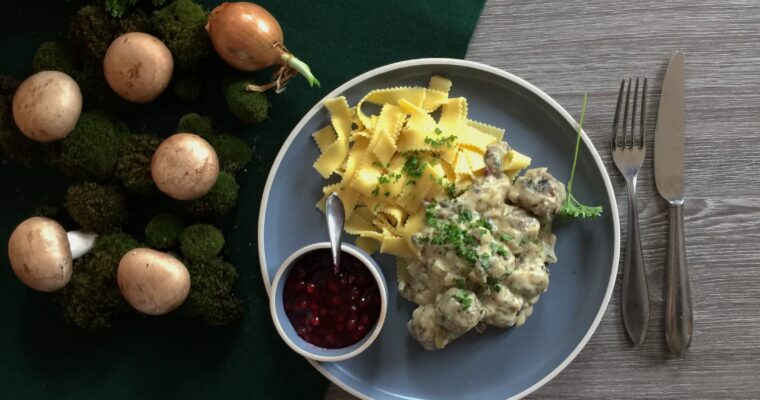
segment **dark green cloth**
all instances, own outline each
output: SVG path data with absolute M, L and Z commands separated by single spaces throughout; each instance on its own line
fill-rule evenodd
M 36 293 L 24 287 L 15 277 L 6 259 L 6 239 L 14 227 L 42 200 L 58 205 L 69 181 L 45 166 L 28 169 L 5 162 L 0 166 L 0 255 L 0 386 L 3 398 L 54 398 L 58 399 L 253 398 L 322 398 L 327 383 L 307 362 L 286 348 L 273 329 L 259 267 L 256 238 L 259 203 L 267 173 L 281 144 L 304 113 L 330 90 L 358 74 L 387 63 L 419 57 L 463 57 L 485 0 L 453 0 L 333 1 L 283 0 L 258 2 L 280 20 L 288 48 L 309 64 L 323 86 L 318 89 L 308 88 L 304 79 L 297 76 L 282 95 L 270 95 L 272 106 L 269 120 L 248 129 L 232 120 L 217 92 L 206 93 L 205 99 L 188 105 L 172 105 L 178 101 L 161 99 L 128 117 L 132 129 L 164 134 L 172 133 L 180 114 L 193 111 L 212 115 L 222 127 L 255 143 L 255 159 L 238 179 L 241 184 L 239 206 L 228 227 L 227 255 L 240 272 L 238 291 L 245 304 L 245 318 L 239 326 L 217 329 L 205 327 L 196 322 L 174 317 L 132 319 L 104 332 L 86 333 L 62 324 L 50 295 Z M 35 47 L 41 42 L 61 37 L 66 28 L 70 4 L 56 0 L 43 3 L 28 1 L 13 5 L 4 3 L 0 23 L 0 74 L 28 75 Z

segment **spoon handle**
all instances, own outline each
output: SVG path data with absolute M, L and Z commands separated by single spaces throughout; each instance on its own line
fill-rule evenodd
M 339 266 L 341 250 L 341 238 L 344 225 L 344 220 L 345 216 L 344 211 L 344 207 L 339 197 L 336 193 L 332 193 L 327 199 L 326 202 L 325 211 L 328 229 L 328 234 L 330 242 L 334 266 L 337 268 Z

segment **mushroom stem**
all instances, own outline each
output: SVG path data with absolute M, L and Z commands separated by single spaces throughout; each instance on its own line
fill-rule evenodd
M 76 259 L 82 256 L 91 250 L 97 238 L 97 233 L 77 230 L 78 231 L 73 231 L 67 232 L 67 235 L 72 256 L 72 259 Z

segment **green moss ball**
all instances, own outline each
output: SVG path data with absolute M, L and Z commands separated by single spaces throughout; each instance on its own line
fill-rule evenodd
M 266 119 L 269 108 L 269 102 L 265 94 L 260 92 L 252 92 L 245 89 L 249 82 L 245 79 L 241 79 L 228 84 L 226 88 L 226 101 L 229 109 L 234 115 L 244 122 L 249 124 L 258 123 Z
M 153 248 L 160 250 L 164 250 L 172 248 L 176 246 L 180 233 L 184 230 L 185 226 L 180 215 L 169 213 L 163 213 L 155 216 L 147 223 L 145 230 L 145 238 L 148 245 Z
M 180 234 L 179 239 L 180 250 L 185 257 L 191 260 L 207 260 L 219 254 L 223 246 L 225 241 L 221 231 L 212 225 L 206 224 L 195 224 L 188 227 Z
M 69 175 L 81 179 L 108 180 L 113 177 L 116 164 L 123 149 L 126 137 L 114 124 L 108 116 L 99 112 L 83 112 L 75 128 L 61 142 L 61 152 L 60 165 L 62 170 Z
M 186 213 L 192 216 L 202 218 L 223 216 L 228 213 L 235 207 L 239 190 L 239 186 L 232 175 L 226 172 L 220 172 L 217 181 L 208 194 L 200 198 L 185 202 L 184 209 Z

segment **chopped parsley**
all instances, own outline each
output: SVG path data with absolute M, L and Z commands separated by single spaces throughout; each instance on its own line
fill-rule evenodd
M 481 266 L 484 270 L 488 270 L 490 267 L 491 259 L 491 255 L 487 253 L 484 253 L 479 256 L 478 262 L 479 261 Z
M 415 154 L 411 154 L 407 156 L 407 157 L 401 170 L 406 173 L 409 177 L 414 178 L 418 178 L 422 177 L 425 168 L 427 163 L 422 160 Z
M 388 191 L 384 192 L 384 196 L 387 197 L 391 196 L 390 195 L 390 193 L 391 192 Z
M 473 228 L 483 228 L 490 232 L 494 229 L 490 222 L 484 219 L 480 218 L 471 224 L 472 229 Z
M 465 281 L 464 278 L 458 277 L 454 279 L 455 282 L 457 287 L 460 289 L 464 289 L 465 285 Z
M 488 276 L 486 282 L 487 284 L 491 289 L 492 290 L 496 292 L 500 292 L 501 291 L 501 287 L 499 283 L 498 279 Z
M 435 134 L 439 135 L 442 134 L 442 130 L 440 128 L 436 127 L 434 131 L 435 133 Z
M 451 183 L 446 186 L 446 190 L 447 194 L 450 198 L 454 198 L 458 195 L 456 189 L 456 185 L 453 183 Z
M 372 195 L 374 196 L 378 196 L 379 194 L 379 187 L 375 187 L 373 191 L 372 190 Z
M 468 209 L 462 209 L 459 213 L 458 217 L 460 222 L 470 222 L 472 219 L 472 212 Z
M 387 173 L 389 174 L 380 175 L 377 179 L 380 184 L 387 184 L 394 183 L 398 182 L 401 177 L 401 173 Z
M 454 142 L 457 138 L 454 134 L 449 136 L 441 137 L 437 139 L 434 139 L 430 137 L 426 137 L 424 141 L 434 147 L 439 147 L 445 145 L 448 147 L 452 147 Z
M 468 293 L 463 289 L 459 289 L 458 293 L 452 296 L 461 306 L 463 311 L 469 309 L 472 303 L 472 298 L 471 298 L 469 293 Z
M 490 246 L 493 253 L 498 255 L 502 257 L 506 257 L 509 253 L 509 251 L 503 246 L 499 244 L 495 243 L 491 243 Z
M 505 242 L 512 241 L 514 238 L 511 236 L 507 234 L 501 234 L 500 236 L 500 240 Z

